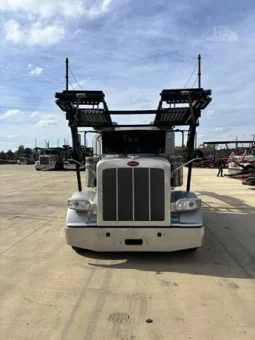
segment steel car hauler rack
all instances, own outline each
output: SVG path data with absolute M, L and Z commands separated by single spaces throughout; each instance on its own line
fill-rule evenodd
M 57 104 L 65 113 L 71 130 L 73 143 L 73 157 L 79 160 L 79 149 L 78 128 L 91 127 L 97 134 L 94 140 L 98 146 L 94 147 L 94 157 L 87 160 L 87 186 L 92 188 L 83 192 L 78 162 L 76 167 L 77 173 L 78 189 L 68 201 L 68 208 L 66 220 L 65 232 L 67 243 L 75 249 L 80 248 L 98 251 L 144 251 L 161 252 L 188 249 L 195 249 L 203 245 L 204 229 L 201 207 L 201 200 L 190 189 L 192 162 L 199 156 L 194 150 L 194 141 L 196 130 L 201 113 L 211 101 L 211 90 L 197 89 L 184 89 L 163 90 L 157 109 L 153 110 L 121 111 L 109 111 L 103 91 L 65 91 L 55 94 Z M 189 164 L 186 190 L 174 190 L 174 188 L 182 185 L 182 169 L 185 164 L 176 161 L 174 153 L 174 126 L 189 126 L 186 160 Z M 138 125 L 119 125 L 111 120 L 113 115 L 137 115 L 156 114 L 153 123 Z

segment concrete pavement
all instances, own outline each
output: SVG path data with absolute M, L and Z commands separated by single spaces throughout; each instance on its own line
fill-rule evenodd
M 190 340 L 255 340 L 255 188 L 244 186 L 237 180 L 216 177 L 217 170 L 203 169 L 193 169 L 192 187 L 203 198 L 206 229 L 205 245 L 194 254 L 183 252 L 164 254 L 99 254 L 91 252 L 77 253 L 66 245 L 63 230 L 68 198 L 77 187 L 75 172 L 36 172 L 33 166 L 1 165 L 0 171 L 0 340 L 106 340 L 110 339 L 133 340 Z

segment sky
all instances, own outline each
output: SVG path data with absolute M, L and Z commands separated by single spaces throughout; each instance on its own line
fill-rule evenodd
M 55 93 L 65 89 L 65 58 L 69 57 L 70 67 L 76 79 L 70 73 L 70 82 L 75 89 L 94 90 L 102 90 L 105 94 L 109 109 L 156 109 L 160 98 L 161 89 L 197 87 L 197 71 L 196 66 L 198 53 L 202 58 L 202 88 L 212 90 L 212 101 L 202 113 L 198 130 L 198 144 L 207 141 L 232 139 L 251 140 L 255 131 L 254 119 L 255 99 L 255 8 L 252 0 L 237 1 L 183 0 L 174 1 L 166 0 L 41 0 L 0 0 L 0 7 L 0 142 L 0 150 L 16 149 L 21 144 L 27 147 L 45 146 L 45 140 L 49 141 L 51 146 L 63 145 L 65 141 L 71 143 L 70 130 L 64 114 L 55 104 Z M 136 117 L 118 119 L 117 122 L 148 123 L 153 117 Z M 181 144 L 181 135 L 176 134 L 176 142 Z M 186 85 L 194 69 L 190 82 Z

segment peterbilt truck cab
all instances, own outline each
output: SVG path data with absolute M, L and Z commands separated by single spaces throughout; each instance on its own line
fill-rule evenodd
M 203 160 L 205 155 L 199 150 L 194 150 L 196 131 L 202 112 L 211 101 L 211 90 L 206 90 L 201 87 L 201 56 L 198 55 L 198 88 L 166 89 L 161 91 L 158 105 L 152 110 L 110 110 L 105 99 L 104 91 L 72 91 L 68 90 L 68 57 L 66 61 L 66 90 L 55 93 L 56 103 L 65 114 L 72 135 L 73 157 L 76 163 L 76 173 L 78 189 L 68 200 L 65 230 L 66 242 L 75 249 L 87 249 L 95 251 L 108 252 L 125 251 L 129 252 L 140 251 L 164 252 L 188 249 L 194 250 L 202 246 L 204 238 L 204 225 L 200 198 L 191 190 L 192 166 L 194 162 Z M 86 179 L 86 189 L 82 189 L 80 142 L 79 133 L 84 131 L 84 141 L 89 127 L 94 134 L 93 153 L 92 157 L 85 157 Z M 188 127 L 187 145 L 181 157 L 175 154 L 175 135 L 181 126 Z M 117 118 L 115 123 L 111 118 L 124 116 L 129 118 L 137 115 L 147 118 L 154 114 L 154 120 L 144 124 L 120 124 Z M 187 175 L 186 189 L 183 185 L 183 169 L 186 165 Z
M 69 199 L 66 218 L 65 233 L 67 243 L 75 249 L 79 248 L 100 251 L 114 252 L 119 251 L 144 251 L 161 252 L 188 249 L 196 249 L 203 245 L 204 233 L 204 226 L 200 198 L 190 190 L 192 169 L 192 162 L 203 159 L 194 154 L 194 139 L 201 112 L 211 102 L 211 90 L 197 89 L 183 89 L 163 90 L 157 110 L 133 110 L 109 111 L 103 91 L 65 91 L 55 94 L 57 104 L 66 115 L 72 135 L 73 143 L 73 155 L 77 162 L 76 170 L 78 189 Z M 93 149 L 94 156 L 86 159 L 86 189 L 82 190 L 82 184 L 79 161 L 79 149 L 78 128 L 91 127 L 95 133 Z M 181 160 L 175 155 L 174 144 L 175 126 L 189 125 L 189 131 L 185 155 L 186 159 Z M 148 124 L 133 125 L 117 124 L 112 121 L 112 116 L 137 114 L 155 114 L 155 120 Z M 182 168 L 187 164 L 187 186 L 183 189 L 183 175 Z M 100 104 L 104 107 L 99 108 Z

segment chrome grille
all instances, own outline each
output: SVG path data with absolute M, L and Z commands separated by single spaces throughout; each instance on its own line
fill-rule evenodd
M 49 157 L 44 156 L 40 156 L 40 164 L 43 165 L 48 165 L 49 163 Z
M 164 170 L 157 168 L 110 168 L 108 169 L 104 169 L 102 178 L 103 180 L 103 221 L 110 221 L 165 221 L 165 199 Z

